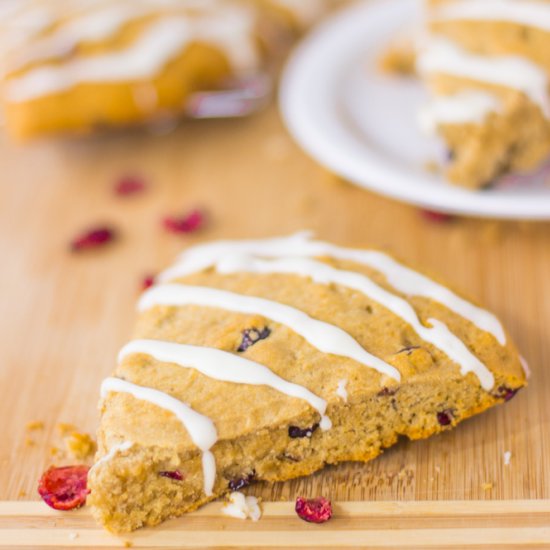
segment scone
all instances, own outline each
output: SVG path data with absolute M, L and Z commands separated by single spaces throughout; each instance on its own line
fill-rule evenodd
M 77 132 L 84 133 L 108 127 L 123 127 L 140 123 L 180 116 L 189 110 L 189 98 L 195 92 L 229 88 L 265 71 L 265 66 L 276 52 L 283 51 L 296 35 L 328 8 L 332 0 L 315 0 L 303 3 L 290 0 L 131 0 L 7 0 L 0 8 L 0 63 L 2 70 L 2 99 L 7 129 L 12 136 L 23 139 L 51 133 Z
M 302 233 L 285 238 L 214 242 L 190 248 L 141 296 L 135 338 L 122 348 L 114 374 L 102 382 L 97 461 L 89 473 L 90 502 L 96 519 L 112 532 L 125 532 L 188 512 L 230 490 L 236 490 L 255 480 L 280 481 L 312 473 L 330 463 L 371 460 L 404 435 L 412 439 L 424 438 L 455 426 L 462 420 L 510 398 L 526 383 L 526 374 L 514 345 L 496 317 L 436 282 L 378 251 L 345 248 L 311 239 L 310 234 Z
M 420 115 L 425 130 L 438 133 L 446 141 L 448 148 L 447 176 L 452 182 L 465 187 L 475 189 L 491 185 L 498 177 L 511 172 L 523 172 L 536 168 L 550 153 L 550 102 L 549 93 L 550 57 L 550 2 L 546 0 L 430 0 L 427 9 L 427 36 L 420 42 L 417 63 L 418 74 L 426 81 L 432 94 L 431 102 Z

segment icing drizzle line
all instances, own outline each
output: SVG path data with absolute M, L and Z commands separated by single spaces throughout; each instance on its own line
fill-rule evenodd
M 202 462 L 204 481 L 204 491 L 207 496 L 213 495 L 213 487 L 216 475 L 215 459 L 210 449 L 217 440 L 217 431 L 212 421 L 207 417 L 197 412 L 181 401 L 161 391 L 154 389 L 137 385 L 119 378 L 109 377 L 102 382 L 101 389 L 101 397 L 105 397 L 110 392 L 131 394 L 135 399 L 147 401 L 174 414 L 179 421 L 183 424 L 193 442 L 202 452 Z
M 437 37 L 429 40 L 426 48 L 421 50 L 417 59 L 417 66 L 420 73 L 429 74 L 438 73 L 461 77 L 518 90 L 526 95 L 534 104 L 538 105 L 545 116 L 550 119 L 550 106 L 548 98 L 548 78 L 546 73 L 541 67 L 527 59 L 519 56 L 489 56 L 474 54 L 462 49 L 452 42 L 446 39 Z
M 506 341 L 505 333 L 498 319 L 491 313 L 463 299 L 444 286 L 417 272 L 401 264 L 389 256 L 379 251 L 344 248 L 326 242 L 311 240 L 311 232 L 300 232 L 288 237 L 267 239 L 234 241 L 219 241 L 195 246 L 184 252 L 174 266 L 162 272 L 158 279 L 163 282 L 198 272 L 213 266 L 221 258 L 238 255 L 253 255 L 261 257 L 330 257 L 341 260 L 347 260 L 368 266 L 382 273 L 396 290 L 408 295 L 425 297 L 440 303 L 471 322 L 479 328 L 492 334 L 503 346 Z
M 48 65 L 34 69 L 9 81 L 5 94 L 8 101 L 16 103 L 31 100 L 35 98 L 69 89 L 80 83 L 135 81 L 154 78 L 161 68 L 182 50 L 185 45 L 193 41 L 203 41 L 220 46 L 237 69 L 246 71 L 254 68 L 258 64 L 257 54 L 251 35 L 243 32 L 243 22 L 236 17 L 230 26 L 224 17 L 223 12 L 215 17 L 192 18 L 180 16 L 164 17 L 151 24 L 135 42 L 126 49 L 101 55 L 82 58 L 59 65 Z
M 368 352 L 352 337 L 345 331 L 334 325 L 314 319 L 298 309 L 270 300 L 244 295 L 207 287 L 171 284 L 167 284 L 153 287 L 143 294 L 138 306 L 141 310 L 149 308 L 155 305 L 186 305 L 190 304 L 214 307 L 245 313 L 262 315 L 287 326 L 307 340 L 312 345 L 324 353 L 329 353 L 349 358 L 363 364 L 395 379 L 400 380 L 400 372 L 389 364 Z
M 132 354 L 143 353 L 163 362 L 176 364 L 185 368 L 192 368 L 211 378 L 227 382 L 254 385 L 265 385 L 289 396 L 304 400 L 317 410 L 321 416 L 320 427 L 324 430 L 331 428 L 331 421 L 325 414 L 327 406 L 327 402 L 300 385 L 289 382 L 280 377 L 264 365 L 219 349 L 154 340 L 141 339 L 131 341 L 123 347 L 119 354 L 119 361 Z
M 474 20 L 505 21 L 542 29 L 550 32 L 550 5 L 546 1 L 514 0 L 462 0 L 444 4 L 433 10 L 432 21 L 464 20 Z
M 315 282 L 324 284 L 335 283 L 358 291 L 378 302 L 408 323 L 421 338 L 443 351 L 447 356 L 460 365 L 462 375 L 471 372 L 477 375 L 483 388 L 487 390 L 491 389 L 494 384 L 494 378 L 491 372 L 468 349 L 463 342 L 448 330 L 444 323 L 432 319 L 428 320 L 432 326 L 427 328 L 420 321 L 411 305 L 404 299 L 385 290 L 366 276 L 355 272 L 336 269 L 320 261 L 302 258 L 283 258 L 275 260 L 262 260 L 249 257 L 227 256 L 216 264 L 217 270 L 221 273 L 250 272 L 255 273 L 282 273 L 295 274 L 310 278 Z

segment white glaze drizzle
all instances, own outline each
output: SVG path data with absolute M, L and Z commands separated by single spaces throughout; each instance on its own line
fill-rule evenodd
M 346 402 L 347 402 L 348 398 L 348 393 L 346 387 L 347 383 L 347 379 L 340 379 L 338 383 L 336 391 L 336 394 L 340 397 Z
M 500 109 L 501 103 L 498 97 L 487 92 L 476 90 L 464 90 L 452 95 L 438 96 L 434 97 L 430 102 L 420 110 L 418 119 L 421 128 L 426 134 L 430 135 L 435 133 L 439 125 L 444 124 L 463 124 L 468 123 L 481 124 L 491 112 L 495 112 Z
M 550 4 L 545 1 L 515 0 L 462 0 L 443 4 L 431 11 L 430 20 L 435 21 L 464 20 L 479 21 L 494 21 L 509 22 L 541 29 L 545 31 L 550 31 Z
M 204 481 L 204 491 L 207 496 L 213 495 L 213 487 L 216 475 L 216 469 L 215 460 L 210 450 L 217 440 L 217 432 L 212 420 L 196 411 L 181 401 L 161 391 L 151 388 L 140 386 L 118 378 L 108 377 L 102 382 L 101 389 L 102 399 L 110 392 L 131 394 L 135 399 L 146 401 L 170 412 L 175 415 L 185 428 L 194 444 L 202 451 L 202 461 Z
M 113 459 L 118 452 L 123 452 L 131 448 L 135 444 L 130 441 L 123 441 L 125 442 L 118 443 L 112 446 L 110 450 L 95 463 L 90 470 L 91 471 L 96 469 L 105 463 Z
M 187 45 L 194 41 L 201 41 L 216 45 L 225 53 L 235 69 L 243 72 L 254 69 L 258 63 L 258 54 L 251 31 L 252 22 L 249 12 L 227 12 L 223 10 L 214 16 L 192 18 L 179 16 L 161 18 L 150 25 L 136 41 L 126 49 L 100 55 L 76 59 L 58 66 L 52 65 L 39 67 L 11 80 L 7 85 L 6 98 L 12 102 L 22 102 L 66 90 L 80 83 L 136 81 L 154 78 L 161 69 Z
M 274 301 L 212 288 L 186 285 L 167 284 L 154 286 L 142 295 L 138 305 L 141 310 L 157 305 L 195 305 L 220 308 L 243 313 L 262 315 L 279 323 L 286 325 L 323 353 L 329 353 L 349 358 L 390 377 L 400 381 L 400 372 L 389 364 L 373 355 L 363 348 L 355 339 L 342 329 L 334 325 L 314 319 L 305 313 L 295 308 Z
M 548 78 L 544 69 L 527 59 L 519 56 L 487 56 L 470 53 L 448 40 L 437 37 L 428 41 L 427 45 L 421 50 L 417 58 L 417 68 L 421 74 L 429 75 L 439 73 L 505 87 L 517 90 L 525 94 L 534 104 L 538 105 L 545 116 L 550 119 L 550 107 L 548 95 Z
M 330 419 L 326 415 L 327 402 L 304 387 L 287 381 L 277 375 L 266 366 L 229 352 L 218 349 L 163 341 L 142 339 L 131 341 L 122 348 L 119 354 L 119 361 L 132 354 L 143 353 L 163 362 L 176 364 L 185 368 L 192 368 L 211 378 L 221 381 L 252 385 L 262 385 L 270 387 L 288 396 L 304 400 L 321 415 L 320 427 L 325 430 L 331 427 Z
M 347 260 L 368 266 L 382 273 L 387 279 L 389 284 L 397 290 L 408 295 L 425 297 L 440 303 L 471 322 L 479 328 L 492 334 L 503 346 L 507 340 L 501 324 L 493 314 L 463 299 L 444 286 L 417 272 L 401 264 L 389 256 L 379 251 L 344 248 L 325 242 L 311 240 L 311 232 L 301 232 L 288 237 L 253 240 L 231 241 L 219 241 L 196 246 L 185 251 L 174 266 L 160 274 L 159 280 L 164 282 L 198 272 L 213 266 L 220 258 L 242 254 L 264 257 L 330 257 L 341 260 Z
M 46 36 L 39 38 L 27 45 L 15 54 L 14 58 L 10 60 L 9 70 L 18 69 L 30 62 L 35 62 L 51 58 L 69 52 L 79 43 L 89 41 L 98 41 L 106 39 L 113 35 L 125 24 L 141 17 L 155 13 L 154 5 L 144 6 L 128 3 L 124 4 L 107 5 L 104 9 L 81 15 L 61 25 L 58 30 Z
M 527 361 L 526 360 L 523 356 L 519 356 L 520 363 L 525 375 L 526 379 L 529 379 L 531 376 L 531 371 Z
M 314 282 L 325 284 L 333 283 L 357 290 L 385 307 L 410 325 L 419 337 L 437 347 L 460 366 L 462 375 L 472 371 L 479 379 L 483 388 L 488 390 L 494 386 L 494 377 L 484 364 L 472 354 L 463 342 L 448 330 L 445 324 L 434 319 L 429 319 L 431 327 L 424 326 L 420 321 L 411 305 L 404 299 L 389 292 L 372 281 L 369 277 L 355 272 L 336 269 L 320 261 L 302 258 L 285 258 L 274 260 L 264 260 L 243 256 L 227 256 L 219 261 L 215 266 L 220 273 L 250 272 L 257 273 L 287 273 L 311 278 Z

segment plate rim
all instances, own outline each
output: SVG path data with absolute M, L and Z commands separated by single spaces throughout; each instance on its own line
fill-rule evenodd
M 323 77 L 325 84 L 334 86 L 336 75 L 340 73 L 349 59 L 344 59 L 323 74 L 317 74 L 321 53 L 330 46 L 331 51 L 345 49 L 356 37 L 353 32 L 342 32 L 359 25 L 356 21 L 363 21 L 369 17 L 374 21 L 376 17 L 386 16 L 398 10 L 402 15 L 418 9 L 418 0 L 367 0 L 355 4 L 335 14 L 314 30 L 299 43 L 290 56 L 281 75 L 279 90 L 279 108 L 286 127 L 297 143 L 320 164 L 354 184 L 378 194 L 420 207 L 448 213 L 474 217 L 506 219 L 550 220 L 550 192 L 546 201 L 541 201 L 542 195 L 500 194 L 489 191 L 471 191 L 449 184 L 430 187 L 428 196 L 415 191 L 414 184 L 426 180 L 422 176 L 413 172 L 407 173 L 407 169 L 393 167 L 374 154 L 369 155 L 366 146 L 359 162 L 349 154 L 349 149 L 335 148 L 329 137 L 324 135 L 322 124 L 316 123 L 311 114 L 317 112 L 311 109 L 317 101 L 306 101 L 303 91 Z M 334 113 L 338 108 L 333 101 L 332 106 L 333 123 L 341 130 L 344 124 Z M 330 95 L 329 90 L 325 89 L 316 95 L 320 98 Z M 361 29 L 366 32 L 369 28 L 361 23 Z M 351 140 L 346 146 L 353 147 Z M 323 104 L 327 108 L 327 98 Z M 312 74 L 318 78 L 311 78 Z

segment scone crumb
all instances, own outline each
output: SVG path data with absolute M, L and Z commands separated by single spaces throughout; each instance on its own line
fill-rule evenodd
M 245 496 L 242 492 L 234 491 L 229 496 L 229 502 L 224 504 L 222 508 L 222 514 L 241 519 L 245 519 L 249 518 L 253 521 L 257 521 L 260 519 L 262 512 L 257 498 L 253 496 Z
M 95 453 L 97 447 L 95 442 L 87 433 L 80 433 L 75 431 L 66 437 L 64 439 L 67 452 L 72 458 L 79 460 L 83 460 L 89 457 Z
M 33 421 L 31 421 L 26 424 L 26 430 L 30 431 L 41 430 L 44 428 L 44 422 L 37 420 Z
M 77 429 L 73 424 L 61 422 L 56 425 L 57 432 L 58 431 L 62 437 L 66 436 L 78 430 Z
M 50 455 L 55 456 L 59 454 L 60 453 L 60 449 L 54 446 L 52 446 L 49 451 Z
M 71 532 L 70 534 L 69 532 L 68 538 L 72 540 L 76 540 L 79 536 L 79 534 L 75 532 Z
M 441 171 L 441 166 L 437 161 L 433 160 L 427 160 L 423 165 L 424 169 L 428 172 L 432 174 L 439 174 Z
M 19 497 L 23 497 L 27 496 L 27 494 L 25 490 L 20 490 L 18 494 Z
M 414 45 L 409 41 L 402 40 L 391 45 L 382 56 L 379 61 L 379 66 L 382 72 L 404 76 L 410 76 L 415 74 L 416 70 L 416 55 Z
M 124 542 L 124 547 L 129 548 L 133 547 L 133 542 L 128 540 L 127 540 L 125 541 Z
M 35 445 L 35 441 L 31 438 L 30 437 L 26 437 L 24 442 L 24 446 L 27 447 L 32 447 Z
M 481 484 L 481 488 L 485 491 L 489 491 L 489 490 L 493 489 L 494 486 L 493 483 L 489 482 L 486 482 Z
M 503 455 L 504 461 L 504 465 L 508 466 L 510 463 L 511 459 L 511 455 L 512 455 L 511 451 L 505 451 Z

